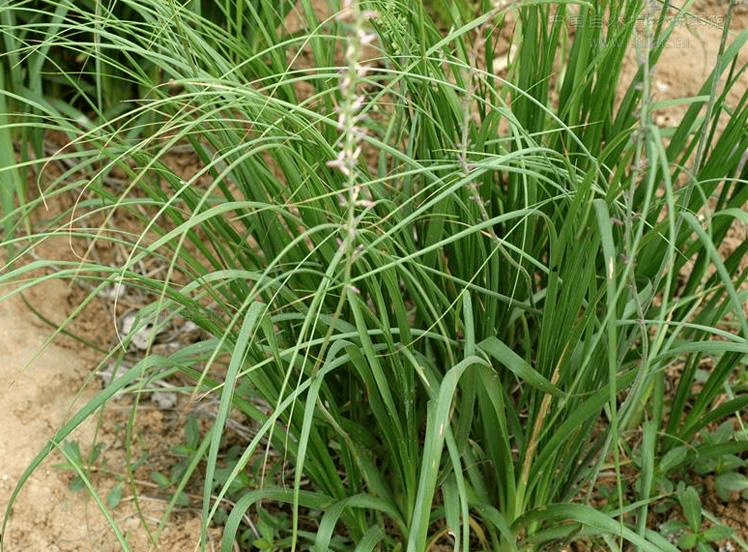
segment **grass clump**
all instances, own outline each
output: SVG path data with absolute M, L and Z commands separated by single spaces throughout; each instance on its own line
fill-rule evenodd
M 62 233 L 92 245 L 83 261 L 57 261 L 54 277 L 85 279 L 95 287 L 87 301 L 112 284 L 138 288 L 153 298 L 138 327 L 179 316 L 199 326 L 206 337 L 167 356 L 147 354 L 112 381 L 53 437 L 59 443 L 120 390 L 143 390 L 155 380 L 178 375 L 193 396 L 213 392 L 219 402 L 207 432 L 190 440 L 191 461 L 181 465 L 172 507 L 192 477 L 200 476 L 205 529 L 230 495 L 233 506 L 225 513 L 222 551 L 231 550 L 235 540 L 278 549 L 424 550 L 446 542 L 461 550 L 546 550 L 580 538 L 599 548 L 621 549 L 624 540 L 647 552 L 676 548 L 646 522 L 651 507 L 667 498 L 693 505 L 693 491 L 673 487 L 672 476 L 727 454 L 742 459 L 748 443 L 739 431 L 716 443 L 703 437 L 714 422 L 740 419 L 748 397 L 732 376 L 748 350 L 742 245 L 725 256 L 719 248 L 733 220 L 746 221 L 746 97 L 728 107 L 725 94 L 743 69 L 733 63 L 748 34 L 725 43 L 710 77 L 668 140 L 652 121 L 651 71 L 679 19 L 640 1 L 577 3 L 528 2 L 503 7 L 484 2 L 474 18 L 471 4 L 451 11 L 451 29 L 444 34 L 421 4 L 346 0 L 321 21 L 308 1 L 300 2 L 307 30 L 285 33 L 286 3 L 219 4 L 233 24 L 217 25 L 193 4 L 129 1 L 126 16 L 107 11 L 107 23 L 71 3 L 38 1 L 0 8 L 3 34 L 13 45 L 0 60 L 5 83 L 1 132 L 26 146 L 39 126 L 63 133 L 70 144 L 61 153 L 5 161 L 1 174 L 20 190 L 18 175 L 62 158 L 66 171 L 43 187 L 39 199 L 3 196 L 5 245 L 12 246 L 1 282 L 18 283 L 49 262 L 26 262 L 24 254 L 43 240 Z M 92 81 L 130 82 L 142 93 L 113 111 L 99 107 L 110 98 L 104 86 L 80 86 L 72 68 L 57 60 L 80 50 L 88 55 Z M 258 426 L 226 470 L 220 463 L 225 425 L 235 411 Z M 78 197 L 75 207 L 32 234 L 20 226 L 42 201 L 70 194 Z M 508 78 L 493 74 L 494 43 L 509 13 L 519 25 Z M 626 44 L 639 32 L 644 35 L 637 74 L 622 98 L 616 98 Z M 20 94 L 31 75 L 18 72 L 34 59 L 42 70 L 37 77 L 77 91 L 74 103 L 56 91 Z M 186 148 L 201 159 L 200 171 L 186 180 L 165 162 L 175 147 Z M 260 455 L 294 467 L 291 478 L 245 477 Z M 126 262 L 113 267 L 90 259 L 97 242 L 127 247 Z M 602 472 L 616 475 L 609 509 L 589 505 Z M 138 263 L 157 260 L 165 267 L 162 278 L 141 274 Z M 115 221 L 126 213 L 138 231 L 123 232 Z M 578 32 L 569 37 L 565 17 L 574 8 Z M 23 32 L 34 19 L 45 20 L 34 39 Z M 677 362 L 683 366 L 679 379 L 669 382 L 667 372 Z M 274 525 L 267 511 L 285 512 L 287 522 Z M 724 112 L 731 118 L 719 136 L 713 131 Z M 247 534 L 248 511 L 263 530 Z M 52 444 L 39 455 L 18 486 L 53 448 Z M 110 352 L 106 362 L 123 362 L 120 348 Z M 120 188 L 112 187 L 112 174 L 124 174 Z M 44 49 L 54 42 L 57 58 Z

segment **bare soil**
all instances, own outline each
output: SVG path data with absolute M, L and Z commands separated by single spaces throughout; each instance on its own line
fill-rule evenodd
M 92 372 L 101 355 L 67 336 L 58 336 L 50 343 L 51 327 L 39 320 L 17 294 L 0 303 L 0 357 L 4 363 L 5 383 L 0 388 L 0 410 L 4 419 L 0 427 L 0 510 L 4 510 L 12 491 L 33 458 L 49 442 L 59 427 L 101 387 Z M 69 488 L 74 473 L 53 467 L 63 459 L 57 452 L 29 477 L 15 504 L 4 542 L 6 552 L 48 551 L 53 552 L 113 551 L 122 549 L 105 517 L 87 492 L 72 492 Z M 678 25 L 654 75 L 656 99 L 670 99 L 695 95 L 713 67 L 720 41 L 727 1 L 700 1 L 695 6 L 701 18 Z M 134 476 L 140 482 L 137 505 L 127 488 L 114 512 L 114 520 L 123 532 L 131 550 L 137 552 L 155 550 L 180 552 L 195 549 L 199 539 L 200 525 L 198 509 L 181 508 L 169 516 L 160 535 L 155 534 L 167 503 L 147 476 L 147 470 Z M 74 435 L 86 455 L 96 432 L 97 441 L 106 443 L 106 461 L 93 479 L 102 498 L 123 479 L 124 451 L 121 422 L 126 418 L 130 405 L 126 403 L 116 403 L 107 415 L 87 421 Z M 154 469 L 168 469 L 169 448 L 180 440 L 178 420 L 181 403 L 164 408 L 145 400 L 138 415 L 140 440 L 137 445 L 157 464 Z M 55 324 L 60 324 L 82 299 L 84 292 L 54 279 L 25 293 L 30 303 Z M 118 314 L 104 301 L 95 300 L 76 320 L 74 329 L 102 348 L 111 344 Z M 726 504 L 712 493 L 703 502 L 747 540 L 748 508 L 738 499 Z M 657 113 L 657 123 L 664 127 L 675 125 L 687 106 L 675 106 Z M 75 256 L 63 238 L 38 250 L 39 255 Z M 175 155 L 169 164 L 188 175 L 198 169 L 195 159 Z M 731 24 L 733 34 L 748 27 L 748 7 L 743 7 Z M 746 228 L 735 224 L 726 247 L 733 247 L 746 239 Z M 629 80 L 636 70 L 636 56 L 632 49 L 624 72 Z M 743 75 L 731 98 L 736 100 L 748 86 L 748 75 Z M 211 531 L 211 546 L 217 546 L 218 532 Z M 748 52 L 743 51 L 741 63 L 748 63 Z M 0 297 L 11 290 L 0 289 Z
M 69 338 L 49 343 L 50 327 L 38 321 L 18 296 L 0 303 L 0 357 L 4 362 L 5 384 L 0 389 L 0 408 L 3 413 L 3 422 L 0 426 L 0 507 L 4 510 L 11 493 L 26 468 L 64 422 L 94 394 L 97 385 L 92 385 L 92 372 L 98 360 L 96 355 Z M 56 453 L 43 463 L 27 481 L 14 507 L 11 522 L 3 540 L 6 552 L 26 551 L 71 552 L 122 550 L 109 524 L 87 492 L 71 492 L 69 485 L 74 475 L 72 471 L 56 469 L 54 465 L 62 462 L 61 454 Z M 125 490 L 125 497 L 114 511 L 114 518 L 133 552 L 151 550 L 184 551 L 193 549 L 199 538 L 200 522 L 197 512 L 182 512 L 168 521 L 155 549 L 140 517 L 148 520 L 149 530 L 154 532 L 167 502 L 156 495 L 139 494 L 142 517 Z M 29 299 L 46 310 L 58 308 L 62 316 L 70 306 L 71 291 L 61 282 L 53 280 L 34 290 Z M 92 442 L 97 421 L 93 418 L 70 438 L 80 442 L 83 453 L 87 454 L 86 444 Z M 142 417 L 143 431 L 158 434 L 164 416 L 145 411 Z M 94 479 L 102 498 L 118 482 L 116 477 L 100 477 Z M 105 422 L 101 425 L 110 436 L 99 434 L 97 440 L 115 442 L 119 432 Z M 117 447 L 110 445 L 110 463 L 116 462 Z M 89 321 L 101 326 L 102 318 L 93 312 Z

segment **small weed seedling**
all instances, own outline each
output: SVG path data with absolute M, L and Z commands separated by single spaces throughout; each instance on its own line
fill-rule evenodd
M 692 486 L 681 488 L 676 495 L 686 521 L 672 520 L 663 524 L 661 530 L 667 535 L 674 535 L 678 537 L 678 545 L 680 549 L 691 550 L 695 548 L 700 552 L 712 552 L 716 549 L 711 544 L 729 537 L 734 532 L 730 528 L 720 524 L 716 524 L 706 529 L 702 528 L 702 507 L 698 491 Z

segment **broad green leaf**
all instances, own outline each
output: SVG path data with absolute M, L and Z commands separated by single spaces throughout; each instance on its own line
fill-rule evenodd
M 690 528 L 695 533 L 700 532 L 702 519 L 701 514 L 701 504 L 698 492 L 693 486 L 688 486 L 686 489 L 678 494 L 678 499 Z
M 151 473 L 151 479 L 156 483 L 163 489 L 165 489 L 171 486 L 172 482 L 169 478 L 160 472 L 155 471 Z
M 123 494 L 124 484 L 123 482 L 119 482 L 107 493 L 106 500 L 107 505 L 111 508 L 116 508 L 120 502 Z
M 706 530 L 703 535 L 706 541 L 717 541 L 725 539 L 731 536 L 735 532 L 731 528 L 724 525 L 718 524 L 720 525 L 715 525 Z
M 661 474 L 667 474 L 672 470 L 681 465 L 688 457 L 688 448 L 684 446 L 678 446 L 670 450 L 663 455 L 659 462 L 659 469 Z
M 748 489 L 748 477 L 738 472 L 731 471 L 726 473 L 715 476 L 715 487 L 718 493 L 723 500 L 729 500 L 730 493 L 738 491 L 741 492 Z

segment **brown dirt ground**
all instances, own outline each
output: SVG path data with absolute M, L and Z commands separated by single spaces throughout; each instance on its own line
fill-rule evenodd
M 50 327 L 33 315 L 17 295 L 0 303 L 0 357 L 4 361 L 5 383 L 0 389 L 0 409 L 4 417 L 0 429 L 0 507 L 3 511 L 11 492 L 29 463 L 65 420 L 99 388 L 92 372 L 99 355 L 64 335 L 49 343 Z M 5 540 L 6 552 L 27 551 L 73 552 L 122 550 L 106 520 L 88 493 L 68 490 L 71 474 L 52 467 L 61 460 L 57 453 L 32 474 L 16 502 Z M 726 2 L 704 1 L 696 3 L 696 10 L 704 19 L 677 26 L 670 46 L 666 47 L 654 78 L 656 99 L 667 99 L 693 95 L 709 73 L 719 45 Z M 154 550 L 179 552 L 195 549 L 200 530 L 199 511 L 184 508 L 171 515 L 156 543 L 145 530 L 155 531 L 166 504 L 144 474 L 136 473 L 142 515 L 138 515 L 134 501 L 128 493 L 112 512 L 132 551 Z M 168 448 L 178 442 L 178 404 L 165 411 L 145 400 L 138 414 L 141 447 L 163 468 L 168 467 Z M 99 473 L 93 477 L 102 497 L 117 483 L 124 457 L 120 425 L 130 411 L 127 401 L 115 404 L 99 421 L 98 440 L 107 444 L 107 463 L 111 474 Z M 27 299 L 52 322 L 60 323 L 85 295 L 85 290 L 70 287 L 55 279 L 26 292 Z M 108 302 L 96 300 L 84 310 L 73 328 L 103 348 L 113 339 L 115 319 L 123 313 L 113 311 Z M 714 511 L 748 540 L 746 503 L 736 500 L 726 505 L 720 502 Z M 42 257 L 63 253 L 64 257 L 73 258 L 73 252 L 64 238 L 58 238 L 36 251 Z M 97 420 L 87 422 L 73 435 L 86 453 L 95 433 Z M 171 166 L 188 176 L 196 171 L 195 160 L 180 153 L 169 159 Z M 674 124 L 684 111 L 676 107 L 657 113 L 657 122 L 664 127 Z M 748 7 L 743 7 L 732 23 L 733 33 L 748 27 Z M 729 238 L 728 248 L 746 239 L 746 229 L 736 224 Z M 636 67 L 635 54 L 630 55 L 625 74 L 630 78 Z M 733 94 L 732 100 L 747 87 L 748 75 L 743 74 L 741 88 Z M 217 546 L 218 533 L 211 531 L 210 550 Z M 748 62 L 748 51 L 743 51 L 741 63 Z M 0 297 L 11 290 L 0 288 Z

